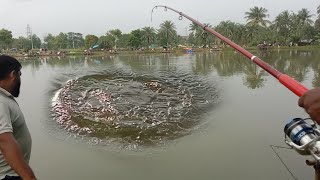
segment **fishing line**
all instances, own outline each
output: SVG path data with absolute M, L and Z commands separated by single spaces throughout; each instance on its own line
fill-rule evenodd
M 270 145 L 270 146 L 273 151 L 277 156 L 286 169 L 290 174 L 293 179 L 298 180 L 298 178 L 296 178 L 289 168 L 285 163 L 284 161 L 276 151 L 275 148 L 289 149 L 292 150 L 292 148 L 284 147 L 280 146 Z

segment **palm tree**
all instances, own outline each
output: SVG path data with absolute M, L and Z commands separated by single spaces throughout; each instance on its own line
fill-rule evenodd
M 292 42 L 298 42 L 301 36 L 302 32 L 302 25 L 300 16 L 298 14 L 292 13 L 291 16 L 291 28 L 290 37 Z
M 237 23 L 229 21 L 221 21 L 220 24 L 215 27 L 216 30 L 223 35 L 234 41 L 238 43 L 244 43 L 239 41 L 241 41 L 243 36 L 244 36 L 244 26 L 241 25 Z
M 298 12 L 298 17 L 301 23 L 301 25 L 306 26 L 306 25 L 310 25 L 314 22 L 311 19 L 312 15 L 313 16 L 308 9 L 304 8 Z
M 218 32 L 231 39 L 232 39 L 234 33 L 232 29 L 233 23 L 234 22 L 228 21 L 222 21 L 221 23 L 220 21 L 220 25 L 219 23 L 215 28 Z
M 243 84 L 252 89 L 255 89 L 260 88 L 264 86 L 265 79 L 262 77 L 265 76 L 265 72 L 262 70 L 258 69 L 258 67 L 256 65 L 252 64 L 246 64 L 248 65 L 244 68 L 244 72 L 246 75 L 244 82 L 245 83 Z
M 197 46 L 198 45 L 202 45 L 206 44 L 205 45 L 209 43 L 209 45 L 211 41 L 212 43 L 213 35 L 209 34 L 207 35 L 209 36 L 205 36 L 204 34 L 205 32 L 206 31 L 201 28 L 201 27 L 194 23 L 193 23 L 189 25 L 189 29 L 192 33 L 193 37 L 195 38 Z M 212 28 L 212 26 L 208 23 L 204 23 L 205 26 Z
M 189 33 L 189 38 L 192 38 L 192 44 L 199 45 L 199 41 L 198 34 L 200 34 L 201 29 L 203 31 L 197 24 L 193 23 L 192 22 L 189 26 L 189 31 L 191 31 L 190 35 Z
M 320 31 L 320 4 L 317 8 L 317 12 L 318 16 L 317 20 L 315 22 L 315 28 L 319 31 Z M 319 33 L 318 34 L 320 35 Z
M 302 38 L 308 34 L 308 32 L 313 23 L 313 22 L 310 17 L 314 16 L 310 14 L 310 11 L 305 8 L 302 8 L 297 14 L 293 13 L 291 15 L 291 25 L 290 34 L 290 38 L 292 42 L 297 42 Z
M 204 46 L 210 45 L 210 44 L 213 40 L 215 36 L 210 33 L 208 33 L 204 30 L 203 29 L 200 37 L 200 38 L 202 45 L 206 45 Z M 211 25 L 208 23 L 204 23 L 204 24 L 206 27 L 213 28 L 212 25 Z
M 162 35 L 162 39 L 166 44 L 168 48 L 169 45 L 169 40 L 174 38 L 175 37 L 177 33 L 176 32 L 176 27 L 172 21 L 169 21 L 168 20 L 164 21 L 164 22 L 160 24 L 159 34 Z
M 286 41 L 289 35 L 291 28 L 291 17 L 290 13 L 286 10 L 281 13 L 275 18 L 274 25 L 275 28 L 281 37 L 283 37 L 285 41 Z
M 153 41 L 154 41 L 156 33 L 155 29 L 152 27 L 144 27 L 143 29 L 142 27 L 143 39 L 145 41 L 146 41 L 147 47 L 149 50 L 150 42 Z
M 255 6 L 255 7 L 252 8 L 251 7 L 249 12 L 245 12 L 245 17 L 247 20 L 247 25 L 252 26 L 261 26 L 266 27 L 271 22 L 265 19 L 266 18 L 270 15 L 267 14 L 268 10 L 264 8 Z
M 314 27 L 315 25 L 316 30 L 319 30 L 317 31 L 320 32 L 320 14 L 319 17 L 315 22 Z M 318 40 L 320 36 L 320 34 L 318 33 L 317 37 L 318 35 Z
M 194 23 L 193 23 L 189 25 L 189 31 L 191 31 L 195 36 L 198 32 L 199 34 L 199 31 L 203 30 L 202 29 L 201 27 Z

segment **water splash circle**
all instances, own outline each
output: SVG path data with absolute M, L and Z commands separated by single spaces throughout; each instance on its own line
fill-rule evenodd
M 88 75 L 67 81 L 62 88 L 57 91 L 52 102 L 51 112 L 54 120 L 68 131 L 80 136 L 93 137 L 97 143 L 105 141 L 121 143 L 126 145 L 145 146 L 161 145 L 169 140 L 173 140 L 191 133 L 194 129 L 201 121 L 201 117 L 207 108 L 212 108 L 217 100 L 217 89 L 211 84 L 202 79 L 194 79 L 194 77 L 186 75 L 182 77 L 173 75 L 165 78 L 161 78 L 150 77 L 146 75 L 120 74 L 112 74 L 104 73 Z

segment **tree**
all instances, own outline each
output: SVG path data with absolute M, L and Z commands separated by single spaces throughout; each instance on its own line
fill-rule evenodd
M 314 25 L 319 34 L 320 34 L 320 4 L 317 8 L 317 12 L 318 16 L 316 20 Z
M 201 31 L 201 27 L 194 23 L 191 23 L 189 26 L 189 31 L 191 31 L 191 33 L 195 35 L 196 33 L 197 35 L 197 32 Z
M 86 48 L 90 48 L 95 45 L 96 45 L 99 39 L 97 36 L 93 35 L 87 35 L 85 38 L 85 46 Z
M 31 44 L 30 40 L 24 37 L 20 36 L 19 38 L 15 39 L 13 39 L 13 47 L 20 49 L 29 50 L 31 49 Z
M 83 47 L 84 45 L 84 41 L 83 34 L 79 33 L 75 33 L 74 36 L 75 40 L 74 38 L 75 42 L 75 48 Z
M 54 43 L 54 39 L 55 37 L 51 34 L 50 33 L 44 37 L 44 44 L 47 49 L 54 49 L 55 48 L 54 45 L 55 47 Z
M 15 39 L 13 39 L 13 44 L 12 42 L 13 47 L 27 51 L 32 49 L 32 43 L 34 48 L 41 48 L 42 43 L 40 38 L 35 34 L 33 34 L 32 37 L 32 42 L 30 37 L 26 38 L 21 36 L 19 38 Z
M 109 34 L 115 37 L 116 38 L 120 38 L 121 34 L 122 36 L 122 31 L 118 29 L 111 29 L 113 30 L 109 30 L 107 34 Z
M 199 26 L 196 24 L 193 23 L 189 25 L 189 29 L 191 32 L 191 34 L 193 41 L 192 45 L 193 44 L 199 45 L 203 46 L 211 42 L 213 38 L 214 37 L 210 34 L 209 34 Z M 212 28 L 212 27 L 209 23 L 205 23 L 204 25 Z M 189 38 L 190 40 L 190 37 Z
M 78 48 L 84 46 L 84 42 L 83 35 L 81 33 L 69 32 L 67 33 L 68 45 L 67 44 L 68 48 L 74 48 L 72 49 Z
M 98 44 L 100 48 L 102 48 L 111 49 L 114 45 L 114 39 L 111 35 L 107 35 L 105 36 L 101 36 L 98 41 Z
M 117 42 L 119 39 L 120 37 L 121 39 L 122 34 L 121 30 L 117 29 L 111 29 L 113 30 L 109 30 L 106 35 L 107 37 L 108 35 L 108 40 L 109 38 L 112 42 L 111 45 L 112 43 L 112 47 L 109 48 L 115 47 L 113 48 L 116 49 L 117 47 Z
M 282 12 L 275 18 L 274 25 L 275 29 L 276 27 L 276 32 L 277 30 L 279 37 L 283 40 L 279 40 L 283 43 L 287 43 L 286 42 L 289 36 L 291 29 L 291 23 L 292 25 L 291 16 L 290 14 L 287 10 Z
M 259 26 L 266 27 L 271 22 L 265 19 L 266 18 L 270 15 L 267 14 L 268 10 L 264 8 L 255 6 L 255 7 L 252 8 L 251 7 L 249 12 L 245 12 L 245 17 L 247 20 L 247 25 L 252 26 Z
M 68 35 L 64 33 L 60 32 L 58 36 L 55 37 L 54 42 L 59 49 L 64 49 L 68 48 Z
M 203 29 L 203 33 L 202 31 L 200 38 L 198 34 L 199 41 L 200 41 L 202 46 L 205 47 L 208 45 L 210 45 L 210 44 L 213 40 L 214 36 L 213 35 L 209 33 L 204 30 Z M 205 26 L 211 28 L 213 27 L 208 23 L 204 23 Z
M 252 89 L 255 89 L 260 88 L 264 86 L 264 81 L 266 80 L 262 77 L 266 74 L 265 73 L 263 70 L 258 70 L 257 66 L 255 65 L 249 64 L 244 71 L 246 75 L 244 84 L 248 87 Z
M 152 40 L 153 43 L 155 40 L 156 32 L 154 28 L 150 27 L 146 27 L 142 28 L 143 37 L 143 41 L 144 41 L 147 47 L 148 49 Z
M 298 10 L 298 14 L 292 13 L 291 18 L 291 22 L 290 41 L 296 43 L 297 43 L 302 39 L 309 38 L 307 39 L 313 38 L 311 37 L 315 35 L 315 30 L 313 26 L 312 28 L 313 21 L 311 20 L 312 14 L 311 16 L 310 11 L 304 8 L 299 11 Z
M 188 39 L 189 43 L 191 43 L 193 45 L 200 45 L 198 35 L 202 33 L 200 32 L 204 30 L 201 27 L 194 23 L 191 23 L 189 26 L 189 31 L 191 31 L 191 33 L 189 35 Z
M 0 48 L 4 48 L 8 49 L 13 40 L 12 36 L 12 32 L 8 30 L 4 29 L 1 29 L 0 32 Z
M 141 47 L 143 40 L 143 34 L 141 30 L 139 29 L 135 30 L 133 30 L 130 34 L 129 43 L 131 46 L 132 47 L 137 48 Z
M 291 24 L 290 41 L 296 43 L 300 40 L 300 38 L 302 33 L 301 32 L 302 27 L 301 26 L 301 20 L 299 16 L 297 15 L 299 14 L 292 13 L 291 16 Z
M 32 37 L 32 42 L 31 41 L 30 39 L 30 46 L 31 44 L 31 43 L 33 43 L 33 47 L 35 48 L 39 48 L 40 50 L 42 42 L 40 38 L 35 34 L 33 34 Z
M 320 32 L 320 18 L 318 18 L 315 22 L 314 26 L 316 30 Z
M 117 46 L 124 48 L 128 48 L 126 47 L 130 46 L 130 42 L 129 42 L 131 35 L 132 34 L 122 34 L 118 41 L 117 42 Z
M 215 28 L 218 32 L 232 40 L 236 42 L 236 43 L 240 43 L 242 44 L 246 43 L 245 41 L 246 31 L 245 27 L 243 25 L 229 21 L 223 21 L 219 23 Z
M 160 25 L 159 33 L 160 37 L 160 40 L 163 45 L 166 45 L 166 47 L 169 47 L 169 43 L 170 45 L 173 41 L 173 38 L 175 38 L 177 33 L 176 32 L 176 27 L 172 21 L 167 21 L 169 20 L 165 21 L 161 24 Z
M 312 15 L 313 16 L 308 9 L 304 8 L 302 9 L 298 12 L 298 17 L 300 21 L 301 25 L 306 26 L 310 26 L 314 23 L 313 22 L 311 19 Z

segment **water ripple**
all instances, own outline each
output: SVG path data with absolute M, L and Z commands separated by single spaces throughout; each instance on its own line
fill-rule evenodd
M 53 99 L 51 112 L 54 120 L 66 130 L 80 136 L 95 138 L 95 142 L 99 143 L 105 141 L 117 142 L 129 146 L 147 146 L 160 145 L 169 140 L 173 140 L 191 133 L 197 125 L 201 124 L 201 117 L 207 108 L 212 108 L 216 102 L 218 97 L 218 93 L 213 83 L 208 83 L 206 79 L 202 79 L 193 75 L 181 73 L 179 74 L 160 74 L 156 77 L 149 74 L 144 74 L 126 73 L 119 71 L 111 73 L 104 72 L 92 74 L 69 80 L 65 83 L 63 87 L 56 92 Z

